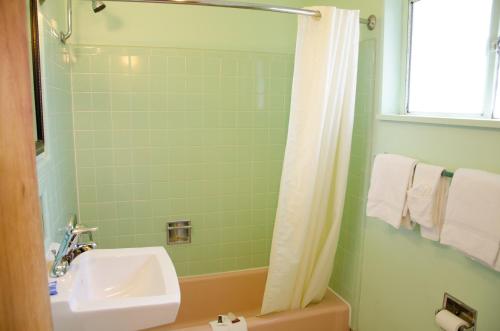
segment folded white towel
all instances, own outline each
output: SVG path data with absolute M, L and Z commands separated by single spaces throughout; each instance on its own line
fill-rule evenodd
M 495 269 L 500 272 L 500 262 L 498 257 L 500 249 L 500 175 L 477 170 L 460 169 L 455 172 L 450 188 L 444 224 L 441 236 L 441 243 L 454 247 L 475 259 Z
M 413 228 L 413 225 L 409 218 L 407 203 L 407 191 L 411 184 L 415 168 L 416 160 L 404 156 L 388 154 L 380 154 L 375 157 L 371 178 L 367 206 L 367 216 L 381 219 L 396 228 L 398 228 L 402 225 L 406 228 Z
M 245 318 L 242 316 L 238 316 L 239 322 L 233 323 L 232 322 L 226 315 L 222 315 L 222 319 L 223 323 L 218 323 L 217 319 L 214 321 L 210 321 L 209 324 L 211 327 L 213 331 L 247 331 L 247 324 Z
M 416 168 L 412 186 L 408 191 L 408 207 L 411 220 L 420 225 L 421 236 L 429 240 L 439 241 L 444 215 L 446 198 L 448 189 L 448 180 L 442 176 L 443 167 L 418 163 Z

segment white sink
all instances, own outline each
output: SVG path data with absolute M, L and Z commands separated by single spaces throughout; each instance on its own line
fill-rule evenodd
M 55 331 L 82 331 L 87 330 L 98 331 L 102 330 L 113 331 L 138 330 L 171 323 L 175 321 L 180 303 L 180 292 L 178 280 L 175 269 L 171 260 L 164 248 L 160 247 L 151 247 L 147 248 L 113 249 L 97 249 L 83 253 L 72 262 L 68 271 L 63 277 L 57 278 L 57 295 L 51 297 L 51 303 L 54 327 Z

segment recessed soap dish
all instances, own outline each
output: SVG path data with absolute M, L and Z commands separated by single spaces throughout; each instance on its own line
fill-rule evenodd
M 171 221 L 167 222 L 167 245 L 187 244 L 191 243 L 191 221 L 185 220 L 177 220 L 175 221 Z

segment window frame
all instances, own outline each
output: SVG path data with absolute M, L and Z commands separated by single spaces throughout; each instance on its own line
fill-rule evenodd
M 490 34 L 489 38 L 491 42 L 491 53 L 488 60 L 488 65 L 489 69 L 487 74 L 486 91 L 483 103 L 481 107 L 483 108 L 481 114 L 467 114 L 448 112 L 410 112 L 410 88 L 411 66 L 412 44 L 414 11 L 413 5 L 422 0 L 408 0 L 407 10 L 406 37 L 406 51 L 404 55 L 405 68 L 404 83 L 404 107 L 403 114 L 406 116 L 446 118 L 449 119 L 468 119 L 491 120 L 496 121 L 500 120 L 500 110 L 496 115 L 495 108 L 496 101 L 500 103 L 500 100 L 496 100 L 497 89 L 500 88 L 500 30 L 500 0 L 493 0 L 491 16 Z

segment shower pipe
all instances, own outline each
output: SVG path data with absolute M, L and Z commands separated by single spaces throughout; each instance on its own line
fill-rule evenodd
M 273 12 L 291 14 L 315 17 L 319 19 L 321 18 L 321 12 L 317 10 L 314 10 L 265 4 L 239 2 L 220 0 L 107 0 L 106 2 L 110 1 L 115 2 L 149 3 L 183 5 L 204 6 L 225 8 L 229 8 L 253 10 Z M 61 32 L 61 40 L 64 44 L 71 34 L 72 28 L 72 19 L 71 0 L 67 0 L 68 33 Z M 360 24 L 365 24 L 370 31 L 375 29 L 377 23 L 377 19 L 375 15 L 371 15 L 367 18 L 360 18 Z M 104 7 L 99 10 L 100 12 Z
M 71 35 L 72 33 L 72 0 L 67 0 L 66 8 L 67 10 L 67 32 L 63 32 L 61 31 L 59 36 L 60 40 L 64 45 Z

